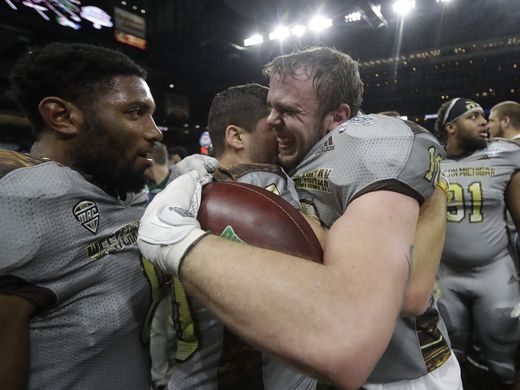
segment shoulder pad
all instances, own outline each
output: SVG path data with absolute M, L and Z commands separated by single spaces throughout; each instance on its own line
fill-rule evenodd
M 0 178 L 2 178 L 9 173 L 19 168 L 28 167 L 40 164 L 46 161 L 46 160 L 32 156 L 28 154 L 7 150 L 0 150 Z

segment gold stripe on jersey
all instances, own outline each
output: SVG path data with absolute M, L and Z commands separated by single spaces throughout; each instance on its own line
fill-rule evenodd
M 175 275 L 172 280 L 173 287 L 172 290 L 172 300 L 174 304 L 173 317 L 175 327 L 177 336 L 177 340 L 176 361 L 183 362 L 187 360 L 196 352 L 199 347 L 199 339 L 197 336 L 189 302 L 184 289 L 179 279 Z
M 148 308 L 141 332 L 141 340 L 144 345 L 149 345 L 151 325 L 155 311 L 163 295 L 162 292 L 162 283 L 157 270 L 151 262 L 142 256 L 140 256 L 143 271 L 149 284 L 150 289 L 151 303 Z
M 433 308 L 429 308 L 423 315 L 416 317 L 417 334 L 419 341 L 421 350 L 427 371 L 428 372 L 432 372 L 447 361 L 451 354 L 448 344 L 437 326 L 439 315 L 437 311 Z
M 24 153 L 17 152 L 8 150 L 0 150 L 0 179 L 9 173 L 15 170 L 20 168 L 33 166 L 45 162 L 46 160 Z

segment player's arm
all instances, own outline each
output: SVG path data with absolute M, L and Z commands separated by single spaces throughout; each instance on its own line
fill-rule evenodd
M 506 195 L 506 200 L 507 206 L 516 227 L 518 232 L 520 229 L 520 172 L 518 172 L 513 175 L 509 184 L 507 188 Z
M 409 276 L 409 255 L 414 236 L 419 210 L 418 202 L 409 197 L 395 192 L 377 191 L 361 196 L 350 204 L 344 214 L 332 226 L 326 241 L 323 265 L 275 252 L 234 243 L 215 236 L 208 236 L 199 241 L 184 259 L 181 270 L 181 279 L 186 290 L 211 310 L 227 325 L 248 341 L 288 361 L 312 374 L 324 377 L 346 389 L 355 389 L 363 384 L 388 345 L 401 307 L 405 286 Z
M 421 207 L 415 236 L 413 257 L 414 259 L 412 273 L 405 296 L 401 313 L 402 316 L 414 316 L 423 314 L 427 308 L 435 282 L 444 244 L 446 225 L 446 205 L 447 201 L 446 192 L 438 186 L 432 196 L 425 201 Z
M 0 388 L 16 390 L 26 388 L 29 372 L 29 339 L 28 326 L 30 317 L 35 309 L 35 305 L 25 299 L 12 295 L 4 295 L 0 294 Z

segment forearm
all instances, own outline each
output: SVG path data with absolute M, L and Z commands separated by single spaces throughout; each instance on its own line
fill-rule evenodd
M 14 296 L 0 295 L 0 388 L 5 389 L 20 390 L 26 388 L 29 372 L 29 337 L 28 326 L 29 316 L 33 309 L 32 304 L 20 298 Z
M 331 345 L 325 341 L 316 342 L 314 338 L 326 336 L 326 332 L 333 338 L 328 328 L 333 309 L 332 305 L 321 304 L 330 300 L 327 296 L 335 293 L 330 290 L 331 283 L 327 281 L 331 276 L 325 266 L 280 253 L 268 251 L 223 240 L 214 236 L 208 236 L 201 241 L 189 254 L 181 267 L 181 279 L 186 290 L 193 295 L 220 318 L 223 322 L 249 342 L 290 361 L 294 361 L 309 355 L 310 348 Z
M 446 194 L 438 187 L 434 192 L 431 198 L 426 201 L 421 208 L 416 231 L 414 243 L 412 275 L 410 279 L 401 311 L 401 316 L 410 316 L 422 314 L 426 309 L 435 283 L 444 244 L 446 224 Z
M 405 282 L 408 276 L 408 263 L 406 259 L 413 237 L 418 214 L 415 210 L 402 219 L 404 227 L 412 225 L 413 229 L 394 226 L 393 218 L 380 218 L 381 208 L 350 206 L 340 222 L 336 222 L 328 234 L 323 265 L 301 260 L 287 255 L 234 243 L 212 236 L 202 239 L 186 257 L 181 268 L 181 279 L 187 291 L 211 310 L 228 326 L 247 340 L 311 373 L 326 377 L 345 388 L 357 388 L 364 382 L 388 345 L 402 301 Z M 393 205 L 389 202 L 388 209 L 399 210 L 400 203 Z M 410 237 L 408 242 L 396 238 L 402 236 Z M 403 197 L 394 193 L 391 197 Z M 374 246 L 374 239 L 380 244 Z

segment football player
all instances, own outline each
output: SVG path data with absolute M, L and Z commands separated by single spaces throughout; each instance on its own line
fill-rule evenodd
M 516 139 L 520 138 L 520 103 L 513 101 L 505 101 L 497 104 L 491 108 L 488 120 L 488 125 L 491 137 L 499 137 L 509 139 Z
M 0 267 L 0 389 L 53 389 L 57 390 L 84 389 L 150 389 L 150 367 L 147 347 L 151 315 L 160 293 L 161 275 L 141 254 L 136 243 L 139 220 L 145 208 L 146 195 L 142 190 L 146 181 L 145 170 L 151 165 L 149 155 L 154 145 L 162 136 L 153 119 L 155 104 L 145 79 L 146 72 L 123 53 L 91 45 L 55 43 L 28 52 L 15 66 L 11 78 L 15 96 L 33 125 L 36 140 L 29 154 L 0 150 L 0 216 L 5 225 L 0 236 L 0 247 L 3 251 Z M 187 162 L 184 166 L 189 169 L 198 167 Z
M 518 320 L 510 315 L 515 304 L 520 301 L 517 273 L 510 254 L 505 214 L 506 208 L 510 212 L 517 227 L 520 220 L 520 175 L 516 174 L 520 167 L 520 146 L 514 142 L 498 139 L 489 139 L 489 134 L 483 110 L 479 104 L 467 98 L 455 98 L 441 106 L 438 113 L 437 128 L 445 136 L 447 157 L 441 165 L 450 182 L 449 187 L 452 199 L 448 205 L 446 242 L 439 271 L 438 280 L 441 291 L 440 308 L 447 325 L 453 349 L 461 362 L 465 358 L 469 348 L 475 340 L 480 345 L 485 362 L 496 379 L 503 384 L 513 383 L 515 376 L 515 354 L 520 335 L 520 325 Z
M 150 389 L 150 367 L 146 347 L 146 321 L 153 304 L 153 297 L 159 289 L 159 274 L 141 257 L 136 241 L 138 223 L 145 206 L 146 195 L 139 192 L 147 181 L 144 172 L 150 165 L 148 154 L 162 136 L 152 117 L 155 107 L 143 70 L 125 55 L 114 51 L 89 45 L 56 43 L 28 53 L 14 68 L 12 76 L 15 95 L 32 123 L 37 138 L 29 154 L 2 151 L 0 155 L 0 211 L 10 227 L 0 235 L 0 244 L 3 254 L 0 264 L 0 345 L 0 388 L 11 389 L 128 389 Z
M 438 180 L 440 160 L 444 152 L 433 136 L 415 124 L 384 116 L 358 114 L 363 89 L 356 62 L 346 55 L 330 48 L 314 48 L 278 57 L 265 68 L 270 80 L 268 99 L 271 110 L 267 123 L 274 127 L 277 137 L 279 159 L 295 181 L 300 198 L 329 230 L 324 249 L 324 264 L 317 264 L 275 252 L 230 243 L 199 230 L 195 219 L 187 213 L 177 214 L 176 210 L 194 207 L 191 194 L 198 191 L 197 175 L 182 176 L 165 190 L 164 196 L 151 204 L 143 217 L 139 235 L 140 245 L 145 254 L 169 273 L 177 273 L 182 259 L 181 279 L 187 291 L 209 308 L 228 326 L 245 339 L 313 374 L 324 377 L 343 388 L 460 389 L 460 372 L 456 359 L 452 356 L 429 288 L 409 297 L 411 310 L 408 317 L 400 317 L 408 282 L 415 273 L 412 244 L 415 236 L 420 204 L 432 196 Z M 435 274 L 426 272 L 421 275 L 432 283 Z M 425 314 L 420 320 L 415 314 Z
M 316 389 L 316 379 L 309 377 L 269 354 L 264 353 L 244 342 L 220 321 L 195 298 L 185 293 L 182 284 L 177 277 L 173 277 L 173 292 L 174 320 L 178 339 L 176 361 L 168 387 L 170 390 L 227 388 L 232 389 Z M 279 195 L 298 209 L 299 204 L 294 183 L 277 164 L 277 143 L 274 129 L 266 123 L 269 109 L 266 103 L 268 88 L 257 84 L 247 84 L 229 88 L 217 94 L 211 104 L 208 121 L 208 125 L 214 155 L 220 163 L 221 168 L 214 173 L 215 181 L 234 181 L 257 185 L 265 188 Z M 190 329 L 200 329 L 194 333 Z

